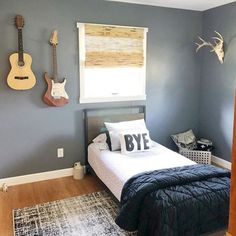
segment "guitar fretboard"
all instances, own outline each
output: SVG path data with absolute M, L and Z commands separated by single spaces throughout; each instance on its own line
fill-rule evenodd
M 24 52 L 23 49 L 23 41 L 22 30 L 20 27 L 18 30 L 18 57 L 19 63 L 23 63 L 22 64 L 24 63 L 23 52 Z
M 57 64 L 57 58 L 56 49 L 56 45 L 52 45 L 53 51 L 53 79 L 55 83 L 58 83 L 58 79 Z

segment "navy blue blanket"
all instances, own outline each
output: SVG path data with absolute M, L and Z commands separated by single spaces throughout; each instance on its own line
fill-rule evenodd
M 138 235 L 147 236 L 172 236 L 178 235 L 185 236 L 197 235 L 214 230 L 221 227 L 225 227 L 228 222 L 230 182 L 230 172 L 226 170 L 209 165 L 194 165 L 182 167 L 159 170 L 139 174 L 128 180 L 122 190 L 120 211 L 116 219 L 116 223 L 122 228 L 129 231 L 133 231 L 138 230 Z

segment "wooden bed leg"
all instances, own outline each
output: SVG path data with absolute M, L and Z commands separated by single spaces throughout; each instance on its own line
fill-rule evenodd
M 234 121 L 233 138 L 232 157 L 232 163 L 231 178 L 231 182 L 230 201 L 229 222 L 228 229 L 226 236 L 235 236 L 236 234 L 236 95 L 235 93 L 234 108 Z

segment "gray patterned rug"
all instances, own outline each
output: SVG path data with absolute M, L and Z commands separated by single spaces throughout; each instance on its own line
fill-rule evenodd
M 13 209 L 14 229 L 14 235 L 17 236 L 106 236 L 136 236 L 136 233 L 129 233 L 122 230 L 115 224 L 114 219 L 118 210 L 118 206 L 111 196 L 107 192 L 103 191 L 90 194 L 46 203 L 20 209 Z M 221 231 L 213 234 L 208 234 L 208 236 L 221 236 L 225 235 L 225 231 Z
M 38 235 L 43 236 L 95 236 L 115 235 L 119 236 L 136 235 L 135 233 L 128 233 L 122 230 L 115 224 L 114 219 L 119 208 L 110 195 L 104 191 L 90 194 L 46 203 L 20 209 L 13 209 L 14 225 L 14 232 L 15 236 L 34 236 Z

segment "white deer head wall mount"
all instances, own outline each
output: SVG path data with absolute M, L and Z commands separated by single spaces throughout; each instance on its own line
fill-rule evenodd
M 195 43 L 198 47 L 197 46 L 196 52 L 198 52 L 200 48 L 205 47 L 203 46 L 208 46 L 213 49 L 209 52 L 215 52 L 221 64 L 223 64 L 224 60 L 225 53 L 224 52 L 224 40 L 222 36 L 219 32 L 215 31 L 214 31 L 217 35 L 219 37 L 212 37 L 214 40 L 214 45 L 211 43 L 206 41 L 200 37 L 197 38 L 199 38 L 201 42 L 199 43 Z

